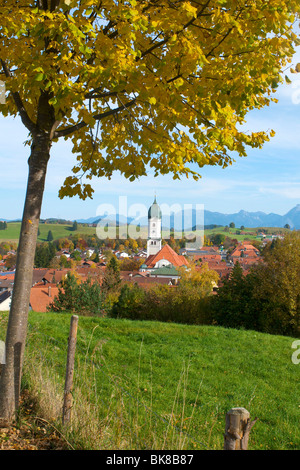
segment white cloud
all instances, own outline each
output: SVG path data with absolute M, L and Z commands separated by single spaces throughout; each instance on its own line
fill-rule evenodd
M 288 183 L 284 182 L 282 183 L 275 183 L 277 184 L 271 186 L 267 184 L 265 184 L 259 188 L 259 191 L 263 194 L 271 194 L 283 197 L 283 198 L 292 199 L 299 199 L 300 201 L 300 183 Z

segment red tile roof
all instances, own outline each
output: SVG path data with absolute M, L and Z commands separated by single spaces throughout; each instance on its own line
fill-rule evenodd
M 151 255 L 146 259 L 144 264 L 146 264 L 148 268 L 153 268 L 157 262 L 163 259 L 164 259 L 170 262 L 175 267 L 185 266 L 189 265 L 187 260 L 183 255 L 179 255 L 167 244 L 163 246 L 163 247 L 157 254 L 153 255 Z
M 253 258 L 258 259 L 259 257 L 258 252 L 259 254 L 259 250 L 252 245 L 250 244 L 244 243 L 240 243 L 235 249 L 232 253 L 231 256 L 233 258 Z
M 220 278 L 224 277 L 228 277 L 231 272 L 232 272 L 233 266 L 229 266 L 222 262 L 217 262 L 215 263 L 201 263 L 201 264 L 196 266 L 196 270 L 201 270 L 202 264 L 206 264 L 208 265 L 208 269 L 212 270 L 218 273 L 218 274 Z
M 52 283 L 52 282 L 57 283 L 61 282 L 67 275 L 68 272 L 70 272 L 70 269 L 66 269 L 47 269 L 46 272 L 43 277 L 47 282 Z
M 75 270 L 77 274 L 88 276 L 88 275 L 92 276 L 96 276 L 101 275 L 105 272 L 106 267 L 100 266 L 96 266 L 96 265 L 91 267 L 89 266 L 77 266 Z
M 13 274 L 5 274 L 5 276 L 1 276 L 1 280 L 14 280 L 15 274 L 16 273 L 11 273 Z
M 43 278 L 46 274 L 48 270 L 47 268 L 35 268 L 33 269 L 32 280 L 32 285 L 33 285 L 42 281 Z
M 32 287 L 30 297 L 30 304 L 33 311 L 40 312 L 47 312 L 47 306 L 53 302 L 55 296 L 58 295 L 58 287 L 54 284 L 46 284 L 48 285 L 41 284 L 37 284 Z
M 222 259 L 221 255 L 217 253 L 208 253 L 210 254 L 196 255 L 193 257 L 194 261 L 202 260 L 203 261 L 207 261 L 207 262 L 215 260 L 216 261 L 221 261 Z

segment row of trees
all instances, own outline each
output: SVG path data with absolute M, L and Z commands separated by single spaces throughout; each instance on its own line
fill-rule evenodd
M 300 232 L 292 232 L 282 240 L 277 239 L 267 246 L 263 253 L 264 263 L 252 268 L 249 274 L 245 277 L 240 265 L 236 264 L 230 279 L 224 281 L 213 301 L 214 318 L 218 324 L 235 328 L 241 327 L 276 334 L 300 336 Z
M 127 318 L 141 320 L 152 320 L 181 323 L 196 324 L 204 324 L 209 323 L 209 299 L 214 285 L 217 285 L 218 280 L 218 276 L 216 272 L 208 269 L 208 265 L 204 265 L 200 272 L 195 266 L 191 266 L 190 270 L 179 269 L 180 279 L 178 286 L 160 285 L 161 284 L 154 285 L 146 290 L 136 284 L 126 284 L 122 287 L 117 301 L 108 312 L 111 317 L 118 318 Z
M 58 295 L 49 307 L 50 310 L 58 312 L 71 311 L 85 315 L 109 315 L 113 317 L 146 320 L 170 321 L 181 323 L 202 324 L 207 322 L 207 303 L 213 284 L 217 285 L 218 275 L 206 266 L 199 272 L 194 266 L 188 271 L 180 268 L 181 283 L 173 288 L 167 285 L 154 285 L 149 289 L 145 290 L 134 283 L 126 283 L 122 284 L 120 276 L 120 264 L 113 256 L 105 271 L 103 279 L 94 278 L 79 284 L 75 274 L 69 273 L 63 282 Z

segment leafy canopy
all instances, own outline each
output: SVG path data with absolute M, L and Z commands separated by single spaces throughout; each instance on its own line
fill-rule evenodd
M 285 234 L 284 239 L 274 241 L 263 250 L 263 262 L 253 266 L 248 274 L 244 274 L 241 266 L 237 262 L 229 279 L 224 279 L 222 285 L 218 290 L 217 295 L 213 297 L 213 311 L 214 320 L 219 324 L 227 327 L 252 329 L 273 334 L 289 335 L 299 337 L 300 331 L 300 232 L 295 231 Z
M 0 104 L 0 109 L 4 115 L 20 115 L 32 138 L 39 132 L 45 132 L 51 142 L 61 137 L 71 139 L 77 162 L 60 191 L 60 196 L 79 194 L 83 199 L 92 195 L 92 189 L 86 178 L 109 176 L 116 170 L 132 180 L 146 174 L 151 167 L 156 175 L 170 173 L 177 179 L 182 175 L 199 177 L 198 171 L 191 169 L 211 165 L 227 166 L 233 162 L 232 152 L 246 157 L 246 146 L 261 147 L 275 132 L 244 133 L 241 129 L 246 113 L 253 108 L 262 108 L 273 99 L 271 95 L 282 79 L 281 72 L 294 53 L 294 45 L 300 43 L 291 26 L 298 17 L 300 9 L 299 0 L 200 0 L 194 1 L 138 0 L 63 0 L 0 0 L 0 52 L 2 75 L 8 93 L 5 104 Z M 42 101 L 51 107 L 42 108 Z

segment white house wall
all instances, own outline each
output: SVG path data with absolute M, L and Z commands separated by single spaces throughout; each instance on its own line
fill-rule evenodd
M 0 304 L 0 311 L 9 311 L 10 309 L 11 301 L 11 297 L 9 297 Z

